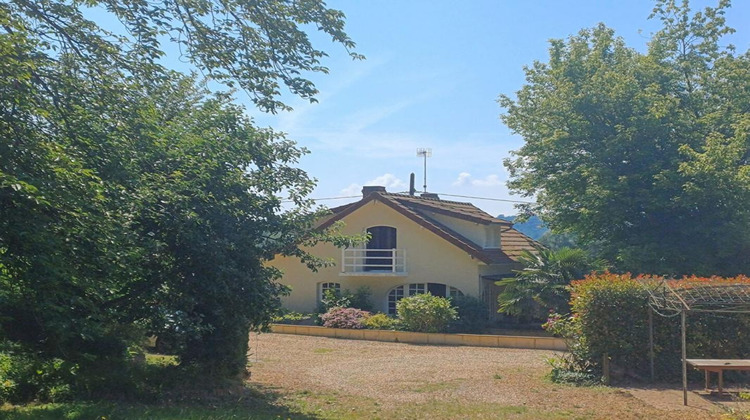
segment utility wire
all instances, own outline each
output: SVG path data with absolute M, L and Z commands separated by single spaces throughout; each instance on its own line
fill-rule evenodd
M 536 204 L 535 202 L 531 201 L 516 200 L 506 199 L 495 198 L 483 197 L 474 196 L 458 195 L 443 193 L 435 193 L 441 196 L 456 197 L 473 199 L 477 199 L 490 201 L 509 202 L 513 203 L 532 204 Z
M 435 193 L 441 196 L 455 197 L 473 199 L 492 201 L 505 202 L 527 204 L 536 204 L 535 202 L 531 201 L 516 200 L 495 198 L 485 197 L 471 196 L 450 194 L 444 193 Z M 354 195 L 350 196 L 329 197 L 321 198 L 311 198 L 311 200 L 316 201 L 321 201 L 343 199 L 360 198 L 362 195 Z M 281 200 L 281 202 L 292 202 L 295 200 Z M 404 194 L 408 193 L 408 191 L 405 191 Z
M 329 200 L 344 199 L 355 198 L 359 198 L 362 196 L 360 195 L 355 195 L 351 196 L 344 196 L 336 197 L 316 198 L 310 198 L 310 200 L 317 201 L 324 201 Z M 279 200 L 282 202 L 292 202 L 295 200 Z

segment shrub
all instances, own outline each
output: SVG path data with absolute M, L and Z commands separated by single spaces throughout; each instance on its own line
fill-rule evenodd
M 570 351 L 563 361 L 567 370 L 589 374 L 601 374 L 601 361 L 604 354 L 608 354 L 613 376 L 624 375 L 636 378 L 649 376 L 648 288 L 637 279 L 661 281 L 662 277 L 644 276 L 635 279 L 629 274 L 618 275 L 606 272 L 601 274 L 589 275 L 583 280 L 572 282 L 571 317 L 552 314 L 544 326 L 547 330 L 568 340 Z M 740 359 L 750 356 L 750 314 L 735 314 L 687 313 L 687 353 L 693 358 L 725 358 Z M 680 326 L 679 317 L 665 318 L 654 314 L 654 332 L 655 372 L 661 379 L 670 379 L 680 375 Z M 690 278 L 691 281 L 750 283 L 746 276 L 730 279 L 714 278 L 706 279 Z M 669 280 L 675 287 L 682 281 Z
M 371 294 L 371 289 L 367 286 L 362 286 L 357 288 L 353 293 L 348 290 L 344 290 L 343 296 L 349 300 L 349 307 L 360 309 L 364 311 L 373 312 L 374 307 L 370 298 Z
M 332 289 L 327 289 L 323 294 L 321 301 L 318 306 L 317 313 L 324 314 L 328 312 L 334 308 L 346 308 L 350 307 L 350 301 L 348 296 L 343 295 L 343 294 Z
M 284 324 L 303 324 L 309 322 L 314 318 L 313 314 L 302 313 L 291 311 L 292 312 L 287 312 L 273 318 L 273 323 Z
M 7 342 L 0 345 L 0 398 L 0 404 L 7 402 L 25 402 L 33 400 L 45 402 L 58 402 L 66 400 L 72 397 L 71 385 L 72 377 L 76 370 L 76 366 L 56 358 L 47 360 L 36 357 L 31 353 L 25 351 L 19 346 Z
M 486 305 L 479 299 L 475 297 L 462 295 L 451 298 L 451 303 L 457 312 L 457 319 L 450 325 L 450 330 L 454 332 L 475 333 L 480 332 L 486 327 L 488 319 L 488 310 Z
M 354 308 L 345 308 L 337 307 L 331 309 L 320 317 L 323 322 L 323 326 L 331 328 L 360 329 L 365 328 L 365 322 L 371 313 Z
M 424 332 L 441 332 L 447 329 L 450 323 L 457 318 L 457 310 L 451 306 L 450 300 L 427 293 L 406 297 L 398 301 L 397 305 L 397 312 L 402 328 L 409 331 Z
M 369 317 L 365 321 L 365 325 L 368 329 L 391 330 L 398 328 L 398 320 L 394 319 L 383 313 L 379 313 Z

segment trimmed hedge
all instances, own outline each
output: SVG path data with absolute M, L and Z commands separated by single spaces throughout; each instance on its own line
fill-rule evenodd
M 572 370 L 587 370 L 600 374 L 603 354 L 609 355 L 613 376 L 625 376 L 633 378 L 649 378 L 648 290 L 638 279 L 664 280 L 657 276 L 641 276 L 634 278 L 629 274 L 606 273 L 592 274 L 583 279 L 571 283 L 571 298 L 572 316 L 568 317 L 552 314 L 545 328 L 569 340 L 571 349 L 567 367 Z M 750 314 L 707 313 L 687 313 L 687 355 L 692 358 L 750 358 Z M 654 314 L 655 375 L 661 379 L 673 379 L 679 376 L 681 371 L 680 316 L 664 317 Z M 719 283 L 725 282 L 750 284 L 750 279 L 740 276 L 735 278 L 698 278 L 694 277 L 670 281 L 677 285 L 686 282 L 702 281 Z

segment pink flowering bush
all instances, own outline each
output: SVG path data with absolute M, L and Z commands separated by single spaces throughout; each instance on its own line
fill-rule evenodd
M 321 315 L 321 319 L 324 327 L 350 329 L 362 329 L 366 328 L 365 322 L 371 315 L 369 312 L 354 308 L 335 307 L 328 310 L 325 314 Z

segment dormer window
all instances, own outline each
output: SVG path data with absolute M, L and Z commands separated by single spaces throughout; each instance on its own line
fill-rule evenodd
M 485 229 L 485 243 L 484 248 L 501 248 L 501 239 L 500 241 L 501 233 L 501 227 L 497 225 L 488 225 Z

